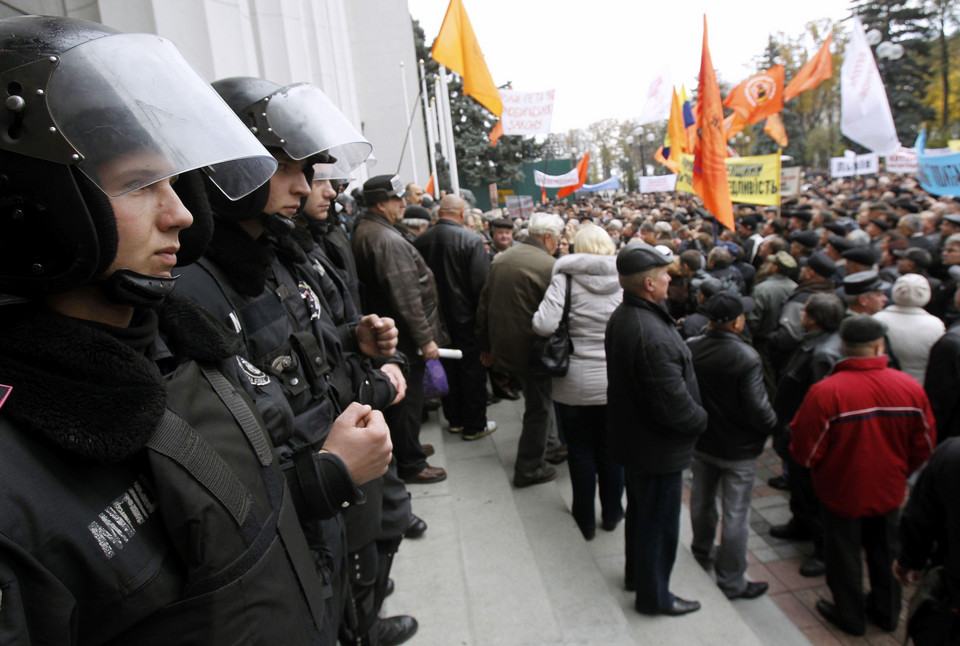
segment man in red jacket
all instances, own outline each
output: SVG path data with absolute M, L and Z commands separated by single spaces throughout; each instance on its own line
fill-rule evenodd
M 869 316 L 852 316 L 840 328 L 846 358 L 836 364 L 832 375 L 811 387 L 791 425 L 793 459 L 810 469 L 815 491 L 821 502 L 824 525 L 826 575 L 835 602 L 818 601 L 817 610 L 829 621 L 849 634 L 864 635 L 866 617 L 885 630 L 895 630 L 900 612 L 901 590 L 892 573 L 892 564 L 897 554 L 897 524 L 908 477 L 928 459 L 936 442 L 935 423 L 927 396 L 918 382 L 902 372 L 889 368 L 884 351 L 885 325 Z M 872 589 L 865 601 L 862 586 L 861 546 L 865 551 Z

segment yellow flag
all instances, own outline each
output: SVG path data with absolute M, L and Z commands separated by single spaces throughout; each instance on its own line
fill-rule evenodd
M 500 117 L 503 108 L 499 93 L 490 73 L 470 22 L 461 0 L 451 0 L 442 25 L 431 52 L 433 59 L 462 76 L 464 94 L 471 96 L 496 116 Z

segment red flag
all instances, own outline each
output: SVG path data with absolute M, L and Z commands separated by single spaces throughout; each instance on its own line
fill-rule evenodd
M 801 92 L 814 88 L 821 82 L 833 77 L 833 62 L 830 47 L 832 39 L 832 33 L 827 38 L 816 55 L 807 62 L 790 81 L 784 92 L 784 101 L 789 101 Z
M 541 203 L 543 204 L 547 204 L 549 200 L 548 199 L 546 192 L 545 187 L 541 186 Z
M 432 195 L 435 195 L 434 186 L 434 175 L 431 173 L 429 181 L 425 190 L 425 193 Z
M 748 123 L 753 124 L 761 121 L 771 114 L 782 111 L 784 99 L 784 65 L 777 65 L 744 81 L 734 88 L 723 101 L 723 106 L 733 109 L 742 114 Z
M 576 167 L 578 172 L 579 182 L 577 185 L 563 187 L 558 190 L 557 199 L 561 199 L 573 193 L 578 189 L 583 186 L 586 180 L 590 154 L 589 150 L 579 162 L 578 162 Z
M 697 95 L 699 110 L 698 116 L 699 142 L 695 155 L 693 170 L 693 186 L 695 191 L 703 199 L 704 207 L 714 215 L 719 223 L 734 231 L 734 222 L 732 204 L 725 161 L 726 155 L 726 140 L 720 92 L 708 45 L 707 21 L 704 14 L 704 25 L 701 62 Z
M 502 121 L 498 120 L 497 122 L 489 134 L 488 137 L 491 146 L 495 147 L 497 144 L 500 137 L 504 134 L 503 130 Z

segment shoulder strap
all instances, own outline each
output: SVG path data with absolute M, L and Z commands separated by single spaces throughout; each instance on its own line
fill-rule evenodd
M 147 443 L 148 447 L 178 463 L 218 500 L 232 515 L 238 526 L 242 526 L 250 511 L 251 501 L 246 489 L 226 463 L 192 427 L 173 411 L 166 409 L 159 425 Z
M 561 321 L 563 325 L 567 325 L 571 302 L 571 293 L 572 277 L 570 274 L 566 274 L 566 280 L 565 303 Z
M 273 452 L 260 426 L 250 408 L 220 371 L 203 365 L 199 365 L 201 371 L 241 427 L 249 443 L 256 453 L 262 466 L 269 466 L 273 460 Z

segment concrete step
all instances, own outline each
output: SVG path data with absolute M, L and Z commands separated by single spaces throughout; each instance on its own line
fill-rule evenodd
M 501 425 L 497 433 L 472 443 L 446 431 L 446 424 L 435 412 L 422 428 L 421 441 L 434 444 L 438 452 L 429 462 L 446 468 L 450 477 L 443 483 L 410 486 L 415 513 L 426 520 L 430 528 L 422 539 L 404 541 L 392 569 L 397 591 L 385 603 L 384 614 L 413 614 L 421 624 L 417 635 L 407 643 L 415 646 L 590 645 L 668 644 L 805 645 L 810 644 L 770 599 L 729 602 L 688 550 L 691 535 L 688 511 L 684 510 L 679 554 L 671 585 L 681 596 L 700 600 L 704 608 L 683 618 L 647 617 L 633 611 L 633 594 L 623 590 L 623 524 L 610 533 L 599 530 L 594 541 L 584 541 L 569 511 L 571 495 L 568 470 L 561 464 L 557 481 L 518 490 L 511 485 L 523 404 L 506 400 L 489 408 L 487 415 Z

